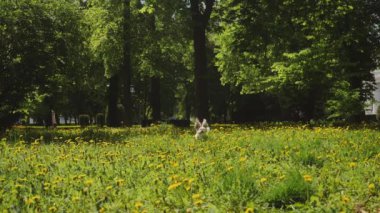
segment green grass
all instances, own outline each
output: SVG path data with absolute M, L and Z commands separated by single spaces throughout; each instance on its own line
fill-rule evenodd
M 365 210 L 374 212 L 380 210 L 380 132 L 365 128 L 352 130 L 345 128 L 308 128 L 298 125 L 286 126 L 265 124 L 258 126 L 214 125 L 206 141 L 196 141 L 192 129 L 179 129 L 164 125 L 147 128 L 134 127 L 130 128 L 80 128 L 47 130 L 43 129 L 17 128 L 7 132 L 6 137 L 0 142 L 0 209 L 11 211 L 43 211 L 76 212 L 87 211 L 112 212 L 116 211 L 157 212 L 167 211 L 222 212 L 231 211 L 240 212 L 253 209 L 258 212 L 305 211 L 318 212 L 352 211 L 359 206 Z

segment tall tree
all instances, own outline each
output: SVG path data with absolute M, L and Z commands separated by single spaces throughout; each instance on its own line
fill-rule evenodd
M 277 95 L 285 116 L 309 119 L 333 117 L 341 119 L 347 119 L 361 113 L 365 101 L 371 92 L 372 76 L 370 72 L 374 67 L 376 60 L 374 56 L 378 48 L 378 42 L 379 28 L 376 23 L 379 12 L 371 8 L 378 8 L 378 1 L 337 0 L 333 1 L 253 1 L 227 0 L 220 2 L 221 13 L 219 22 L 220 32 L 215 36 L 217 45 L 217 63 L 223 82 L 241 86 L 241 92 L 247 94 L 271 93 Z M 344 92 L 349 101 L 345 99 L 344 103 L 350 103 L 357 107 L 338 107 L 333 105 L 338 102 L 342 102 L 339 96 Z
M 86 22 L 90 28 L 90 36 L 88 36 L 89 44 L 94 59 L 103 65 L 104 69 L 104 74 L 108 80 L 108 106 L 107 121 L 108 125 L 113 127 L 120 126 L 122 119 L 117 106 L 120 102 L 120 95 L 124 93 L 121 90 L 121 84 L 125 78 L 121 70 L 125 67 L 124 58 L 124 17 L 124 1 L 110 1 L 92 0 L 87 3 L 88 8 L 87 8 L 85 13 Z
M 191 8 L 192 23 L 193 35 L 194 57 L 194 62 L 195 68 L 194 72 L 195 90 L 195 102 L 196 116 L 198 119 L 209 118 L 209 111 L 208 82 L 207 69 L 206 46 L 206 29 L 208 25 L 214 4 L 215 0 L 207 0 L 203 1 L 195 0 L 190 0 Z
M 125 122 L 124 124 L 128 126 L 132 125 L 132 107 L 133 107 L 131 91 L 132 73 L 133 73 L 132 69 L 131 54 L 131 25 L 132 27 L 131 20 L 131 0 L 124 0 L 123 7 L 124 8 L 123 15 L 123 65 L 122 69 L 123 77 L 123 88 L 124 101 L 123 101 L 125 112 Z
M 141 118 L 150 118 L 154 120 L 161 120 L 161 115 L 164 117 L 173 117 L 184 118 L 185 98 L 188 89 L 186 85 L 190 85 L 193 78 L 192 65 L 191 30 L 190 26 L 191 22 L 191 12 L 186 1 L 170 0 L 164 2 L 153 0 L 147 0 L 138 5 L 138 14 L 133 15 L 138 18 L 133 22 L 137 23 L 134 29 L 133 35 L 139 39 L 134 46 L 134 65 L 137 75 L 134 80 L 137 81 L 145 81 L 145 88 L 141 87 L 135 92 L 140 92 L 140 99 L 145 96 L 149 100 L 141 101 L 144 114 Z
M 18 118 L 17 112 L 24 112 L 23 108 L 25 102 L 37 93 L 46 93 L 50 95 L 60 89 L 65 79 L 73 73 L 81 73 L 84 64 L 81 60 L 85 54 L 81 31 L 81 15 L 77 1 L 31 1 L 22 0 L 18 1 L 0 1 L 0 46 L 1 50 L 0 55 L 0 126 L 11 124 Z M 46 97 L 41 94 L 41 97 Z
M 109 79 L 108 98 L 108 111 L 107 122 L 110 127 L 116 127 L 120 126 L 121 119 L 118 111 L 117 104 L 118 106 L 119 90 L 120 92 L 119 85 L 119 73 L 118 73 L 113 74 Z

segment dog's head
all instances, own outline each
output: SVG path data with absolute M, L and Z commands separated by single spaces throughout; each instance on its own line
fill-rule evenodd
M 209 131 L 210 131 L 210 128 L 208 124 L 206 119 L 203 119 L 202 123 L 197 119 L 196 118 L 195 124 L 195 128 L 196 132 L 195 137 L 196 139 L 200 139 L 200 137 Z

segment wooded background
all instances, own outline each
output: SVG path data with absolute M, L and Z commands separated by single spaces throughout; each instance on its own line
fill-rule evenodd
M 188 119 L 192 116 L 200 118 L 207 118 L 214 122 L 232 122 L 275 121 L 280 120 L 305 121 L 322 119 L 333 120 L 356 121 L 364 119 L 364 103 L 370 99 L 375 84 L 371 71 L 378 67 L 380 40 L 380 1 L 374 0 L 161 0 L 0 0 L 0 125 L 3 130 L 21 118 L 33 118 L 41 124 L 48 119 L 51 110 L 66 118 L 87 114 L 93 117 L 99 113 L 105 113 L 109 126 L 131 125 L 142 120 Z

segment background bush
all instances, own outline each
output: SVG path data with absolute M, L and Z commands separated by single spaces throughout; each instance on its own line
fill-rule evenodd
M 79 115 L 79 125 L 82 127 L 88 126 L 90 123 L 90 116 L 86 114 L 83 114 Z
M 101 127 L 103 127 L 105 124 L 105 117 L 103 113 L 100 113 L 96 114 L 96 124 Z

